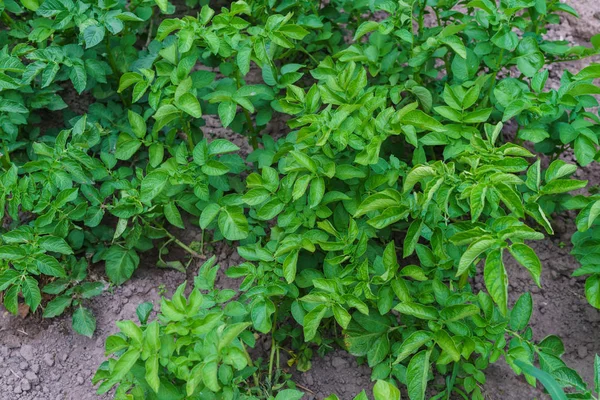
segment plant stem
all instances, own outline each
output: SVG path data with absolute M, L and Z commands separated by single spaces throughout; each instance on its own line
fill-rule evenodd
M 497 67 L 494 73 L 493 72 L 492 82 L 490 83 L 490 87 L 487 95 L 482 103 L 482 108 L 485 108 L 488 104 L 491 97 L 493 93 L 493 89 L 495 88 L 496 80 L 498 74 L 502 68 L 501 63 L 504 56 L 505 49 L 502 49 L 499 54 L 497 61 Z
M 117 83 L 117 88 L 120 82 L 120 75 L 114 57 L 110 48 L 109 40 L 108 38 L 105 42 L 105 47 L 107 54 L 108 60 L 112 70 L 115 76 L 115 79 Z M 129 107 L 130 104 L 128 102 L 122 93 L 118 93 L 125 108 Z
M 199 258 L 204 258 L 204 256 L 198 253 L 192 249 L 169 232 L 164 228 L 162 228 L 166 233 L 169 238 L 173 240 L 176 244 L 193 256 Z
M 424 16 L 425 4 L 426 0 L 421 1 L 423 2 L 419 2 L 419 14 L 418 25 L 419 29 L 418 31 L 419 35 L 421 35 L 423 30 L 424 20 Z
M 201 258 L 206 258 L 201 254 L 190 248 L 189 246 L 182 242 L 176 237 L 172 234 L 160 224 L 156 222 L 155 226 L 164 231 L 171 241 L 172 241 L 187 252 L 194 257 Z M 151 226 L 149 222 L 142 218 L 142 220 L 146 225 Z
M 184 129 L 186 134 L 186 138 L 188 146 L 190 152 L 193 152 L 195 145 L 193 138 L 192 132 L 191 131 L 191 127 L 189 119 L 185 119 Z
M 258 143 L 257 136 L 258 138 L 258 133 L 255 128 L 250 115 L 249 111 L 242 106 L 242 110 L 245 116 L 248 127 L 250 131 L 250 136 L 251 144 L 254 150 L 258 149 Z M 236 79 L 236 83 L 238 90 L 241 86 L 241 78 L 240 73 L 238 68 L 235 74 Z
M 3 11 L 1 15 L 0 13 L 0 21 L 2 21 L 7 25 L 12 28 L 13 27 L 15 23 L 13 19 L 8 15 L 6 11 Z
M 8 147 L 6 143 L 4 143 L 3 146 L 3 153 L 1 159 L 3 167 L 7 168 L 8 170 L 11 166 L 11 161 L 9 152 Z
M 254 365 L 252 360 L 243 342 L 240 341 L 242 349 L 247 361 L 249 366 L 253 366 Z M 258 377 L 255 372 L 254 374 L 253 372 L 253 377 L 254 385 L 255 387 L 259 387 L 259 381 Z
M 273 364 L 274 360 L 275 352 L 278 346 L 274 338 L 274 334 L 276 329 L 277 323 L 278 309 L 279 308 L 275 307 L 275 312 L 273 318 L 273 324 L 271 332 L 271 348 L 269 366 L 269 371 L 268 380 L 270 385 L 272 386 L 273 384 L 272 380 L 273 372 Z

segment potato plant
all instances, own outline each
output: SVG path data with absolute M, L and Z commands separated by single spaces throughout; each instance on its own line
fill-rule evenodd
M 204 254 L 204 241 L 227 241 L 245 261 L 225 271 L 240 282 L 238 290 L 217 289 L 215 257 L 201 265 L 190 292 L 183 283 L 171 298 L 163 298 L 157 318 L 151 319 L 151 304 L 138 307 L 139 322 L 117 321 L 120 332 L 106 339 L 107 359 L 93 378 L 100 394 L 115 388 L 117 399 L 299 399 L 303 396 L 283 367 L 283 357 L 300 372 L 310 369 L 312 358 L 339 346 L 371 367 L 375 399 L 465 398 L 482 399 L 486 367 L 501 357 L 533 386 L 538 380 L 554 398 L 598 398 L 600 359 L 596 358 L 596 381 L 590 386 L 560 358 L 566 349 L 557 335 L 537 341 L 529 324 L 533 309 L 532 295 L 521 292 L 515 304 L 509 302 L 506 257 L 513 257 L 541 287 L 542 263 L 528 243 L 553 234 L 552 214 L 580 209 L 573 251 L 583 265 L 575 274 L 588 276 L 585 294 L 592 305 L 600 308 L 600 270 L 596 259 L 600 202 L 596 196 L 571 195 L 588 184 L 572 178 L 578 167 L 556 158 L 571 150 L 582 167 L 597 160 L 599 125 L 596 78 L 600 78 L 600 65 L 591 64 L 575 74 L 565 70 L 558 89 L 547 89 L 548 65 L 600 54 L 600 35 L 586 47 L 547 39 L 548 28 L 574 9 L 558 0 L 400 0 L 305 2 L 265 0 L 227 2 L 222 8 L 194 0 L 173 4 L 166 1 L 4 0 L 0 5 L 0 101 L 1 172 L 0 291 L 8 312 L 41 310 L 47 319 L 71 309 L 74 330 L 91 337 L 96 321 L 85 301 L 131 278 L 143 252 L 154 250 L 157 266 L 185 270 Z M 249 155 L 225 138 L 212 138 L 204 125 L 211 115 L 253 147 Z M 252 350 L 261 334 L 269 336 L 270 354 L 254 360 Z M 181 260 L 164 259 L 171 245 L 180 247 L 190 256 Z M 267 128 L 273 119 L 284 119 L 288 129 L 269 136 Z M 202 231 L 202 241 L 187 242 L 185 232 L 193 223 Z M 90 265 L 102 264 L 108 283 L 89 272 Z M 475 290 L 474 280 L 483 281 L 486 290 Z M 542 168 L 541 156 L 550 158 L 547 168 Z

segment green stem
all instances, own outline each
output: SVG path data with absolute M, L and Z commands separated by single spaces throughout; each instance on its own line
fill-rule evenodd
M 482 103 L 482 108 L 485 108 L 488 104 L 491 97 L 493 93 L 493 89 L 495 88 L 496 80 L 498 74 L 502 68 L 501 63 L 504 56 L 505 49 L 502 49 L 499 54 L 497 61 L 497 67 L 493 75 L 489 90 L 487 95 Z
M 277 323 L 278 309 L 279 308 L 275 307 L 275 312 L 273 318 L 273 324 L 271 332 L 271 347 L 269 367 L 269 376 L 268 374 L 269 383 L 272 387 L 273 383 L 272 381 L 273 373 L 273 366 L 275 353 L 278 347 L 276 342 L 274 338 L 274 334 L 276 329 Z
M 184 125 L 184 129 L 186 134 L 186 138 L 188 146 L 190 152 L 193 152 L 195 145 L 191 129 L 191 127 L 189 119 L 186 119 Z
M 251 144 L 254 150 L 258 149 L 258 133 L 255 128 L 250 114 L 248 110 L 243 107 L 241 107 L 245 117 L 248 126 L 250 131 L 250 136 Z M 240 73 L 238 68 L 235 73 L 236 83 L 238 90 L 241 86 L 241 78 Z
M 305 54 L 317 65 L 319 64 L 319 61 L 317 59 L 316 60 L 312 54 L 311 54 L 305 49 L 301 47 L 298 48 L 298 49 Z
M 3 167 L 4 167 L 7 169 L 9 169 L 10 168 L 12 163 L 11 162 L 10 156 L 7 144 L 5 142 L 3 145 L 3 153 L 1 159 Z
M 425 0 L 423 2 L 419 4 L 419 17 L 418 21 L 419 31 L 418 30 L 419 35 L 422 35 L 423 32 L 424 20 Z
M 160 229 L 164 231 L 171 241 L 172 241 L 187 252 L 194 257 L 200 258 L 204 258 L 205 257 L 201 254 L 190 248 L 189 246 L 182 242 L 176 237 L 172 234 L 160 224 L 156 222 L 155 226 Z M 148 226 L 152 226 L 149 222 L 142 218 L 141 218 L 144 223 Z
M 109 40 L 108 38 L 105 42 L 105 47 L 107 54 L 108 60 L 115 77 L 117 85 L 117 88 L 120 82 L 120 75 L 114 57 L 110 48 Z M 126 108 L 130 105 L 122 93 L 118 93 L 123 104 Z
M 11 28 L 14 27 L 15 21 L 8 15 L 6 11 L 5 11 L 0 14 L 0 21 L 2 21 Z
M 243 342 L 241 342 L 242 349 L 247 361 L 248 365 L 249 366 L 253 366 L 254 364 Z M 257 374 L 255 373 L 257 372 L 253 373 L 253 377 L 254 385 L 255 387 L 259 387 L 259 380 Z
M 204 235 L 205 231 L 206 230 L 202 229 L 201 236 L 200 249 L 200 251 L 203 255 L 204 251 Z
M 169 232 L 164 228 L 161 227 L 166 233 L 169 238 L 173 240 L 176 244 L 193 256 L 199 258 L 203 258 L 203 256 L 192 249 Z

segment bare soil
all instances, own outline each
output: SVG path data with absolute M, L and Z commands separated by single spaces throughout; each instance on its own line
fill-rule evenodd
M 24 318 L 14 317 L 0 307 L 0 400 L 76 400 L 109 399 L 109 395 L 97 396 L 90 378 L 103 358 L 104 338 L 117 331 L 115 321 L 123 319 L 136 319 L 135 310 L 140 303 L 151 300 L 157 307 L 161 294 L 169 295 L 185 280 L 191 281 L 202 260 L 191 265 L 186 276 L 176 271 L 156 268 L 150 259 L 136 271 L 131 280 L 93 300 L 90 305 L 97 318 L 97 330 L 92 340 L 72 332 L 69 316 L 44 321 L 38 314 Z M 589 305 L 584 298 L 584 279 L 569 276 L 578 264 L 570 254 L 570 238 L 574 230 L 574 214 L 555 218 L 555 236 L 531 244 L 543 263 L 542 289 L 537 288 L 526 271 L 510 258 L 506 260 L 509 275 L 511 302 L 515 301 L 522 292 L 533 292 L 535 308 L 531 323 L 537 339 L 553 334 L 559 335 L 564 341 L 566 348 L 565 359 L 570 366 L 581 372 L 586 382 L 592 382 L 594 354 L 600 353 L 600 312 Z M 341 350 L 337 350 L 321 358 L 314 358 L 312 370 L 303 374 L 295 373 L 297 382 L 307 389 L 306 400 L 321 399 L 334 392 L 343 400 L 352 399 L 361 389 L 372 387 L 369 369 Z M 547 398 L 539 388 L 532 388 L 520 377 L 515 376 L 508 366 L 501 360 L 486 371 L 487 379 L 484 389 L 486 398 L 492 400 L 514 400 Z M 581 14 L 582 20 L 564 16 L 560 25 L 548 34 L 554 39 L 568 39 L 585 46 L 591 36 L 600 32 L 600 3 L 596 0 L 568 0 L 570 4 Z M 207 257 L 215 254 L 223 269 L 241 261 L 234 247 L 218 244 L 206 252 Z M 204 129 L 211 137 L 225 137 L 236 142 L 244 149 L 249 149 L 245 139 L 222 128 L 210 119 Z M 564 63 L 551 69 L 551 84 L 557 84 L 564 68 L 575 72 L 591 61 Z M 600 184 L 600 164 L 594 164 L 577 172 L 577 178 L 590 180 L 590 185 Z M 196 239 L 198 232 L 194 229 L 177 232 L 181 240 L 189 242 Z M 221 276 L 217 284 L 223 287 L 232 287 L 236 284 Z M 97 266 L 95 272 L 102 276 L 102 266 Z M 481 282 L 475 282 L 476 289 L 482 289 Z M 568 154 L 563 157 L 572 162 Z

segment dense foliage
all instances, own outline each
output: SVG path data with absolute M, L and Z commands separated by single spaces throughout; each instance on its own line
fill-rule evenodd
M 281 367 L 281 352 L 300 371 L 309 370 L 313 356 L 340 346 L 371 366 L 376 399 L 400 398 L 399 387 L 413 400 L 455 396 L 482 400 L 486 366 L 502 357 L 533 386 L 538 379 L 555 398 L 594 398 L 593 389 L 560 359 L 565 345 L 554 335 L 537 342 L 529 325 L 533 307 L 531 294 L 523 293 L 514 305 L 509 304 L 505 256 L 511 255 L 540 286 L 542 264 L 528 242 L 553 234 L 552 214 L 580 208 L 573 250 L 583 266 L 574 274 L 587 275 L 586 296 L 592 305 L 600 309 L 599 196 L 570 195 L 588 183 L 570 178 L 578 168 L 557 158 L 571 150 L 582 167 L 597 159 L 600 119 L 593 111 L 598 105 L 600 65 L 592 64 L 575 74 L 565 70 L 558 88 L 547 88 L 548 65 L 600 53 L 600 36 L 593 37 L 589 48 L 547 38 L 548 28 L 574 9 L 556 0 L 399 0 L 304 2 L 269 0 L 238 1 L 211 7 L 193 0 L 175 6 L 166 0 L 117 1 L 51 0 L 4 0 L 0 2 L 0 77 L 1 201 L 0 286 L 5 307 L 12 312 L 42 308 L 44 317 L 53 317 L 73 308 L 73 329 L 91 337 L 96 320 L 84 302 L 106 290 L 104 282 L 88 277 L 89 264 L 103 262 L 111 285 L 126 282 L 140 264 L 140 253 L 157 248 L 156 265 L 184 270 L 204 251 L 203 242 L 185 243 L 186 220 L 201 227 L 203 240 L 239 242 L 238 253 L 246 261 L 225 271 L 241 281 L 238 291 L 216 289 L 214 258 L 202 265 L 190 292 L 184 283 L 170 299 L 163 298 L 157 319 L 150 321 L 151 304 L 138 307 L 139 323 L 118 321 L 119 334 L 107 338 L 106 354 L 115 356 L 102 364 L 94 379 L 102 393 L 117 385 L 116 399 L 299 399 L 302 395 Z M 225 138 L 213 138 L 204 124 L 213 115 L 252 146 L 250 155 Z M 249 356 L 259 335 L 270 335 L 270 352 L 264 363 Z M 186 250 L 189 260 L 164 260 L 171 243 Z M 290 128 L 268 135 L 267 127 L 282 121 Z M 533 151 L 549 156 L 547 169 Z M 484 281 L 485 292 L 473 288 L 476 279 Z

